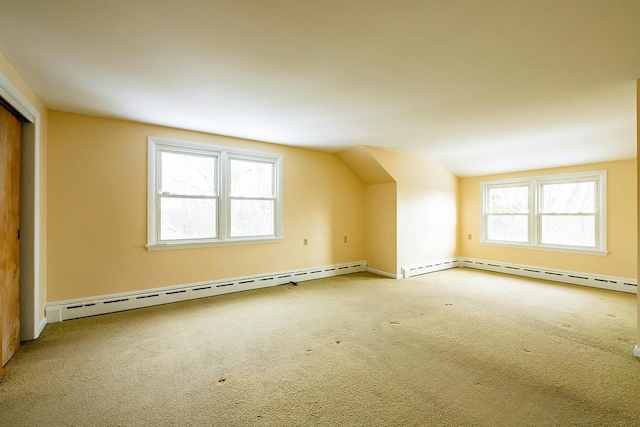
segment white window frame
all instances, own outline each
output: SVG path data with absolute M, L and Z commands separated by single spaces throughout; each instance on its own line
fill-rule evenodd
M 146 248 L 150 251 L 210 247 L 230 245 L 240 245 L 279 242 L 283 239 L 283 200 L 282 193 L 283 183 L 282 174 L 283 170 L 282 161 L 282 155 L 278 154 L 254 151 L 153 137 L 148 137 L 148 165 L 147 212 L 147 241 Z M 169 241 L 160 241 L 159 234 L 160 201 L 163 196 L 159 194 L 160 174 L 160 165 L 159 154 L 164 151 L 168 151 L 180 153 L 208 155 L 217 157 L 216 195 L 217 203 L 217 237 L 206 239 L 189 239 Z M 267 236 L 230 237 L 230 186 L 228 168 L 229 161 L 233 158 L 239 158 L 254 161 L 270 163 L 274 164 L 274 234 Z
M 607 170 L 596 171 L 556 175 L 529 177 L 480 182 L 480 213 L 481 228 L 480 245 L 495 246 L 586 254 L 607 256 L 607 200 L 606 196 L 607 182 Z M 593 247 L 550 244 L 544 244 L 540 242 L 542 217 L 540 206 L 540 189 L 542 185 L 580 182 L 591 181 L 596 181 L 595 243 Z M 503 187 L 514 187 L 517 186 L 529 186 L 528 242 L 516 242 L 489 240 L 487 236 L 488 226 L 488 211 L 487 197 L 490 189 Z

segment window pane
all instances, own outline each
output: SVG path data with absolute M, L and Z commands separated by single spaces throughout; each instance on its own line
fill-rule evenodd
M 269 198 L 274 197 L 274 172 L 275 164 L 268 162 L 261 162 L 245 160 L 230 159 L 230 184 L 231 188 L 230 195 L 233 197 L 246 197 Z
M 216 220 L 216 199 L 165 198 L 162 198 L 161 202 L 160 227 L 160 240 L 171 240 L 194 239 L 213 238 L 217 237 Z
M 563 216 L 543 215 L 542 218 L 541 243 L 546 244 L 555 244 L 575 246 L 595 247 L 595 216 L 561 215 Z
M 517 187 L 506 187 L 490 188 L 488 191 L 488 196 L 487 213 L 529 213 L 529 186 L 519 186 Z
M 595 205 L 596 183 L 592 181 L 590 182 L 564 183 L 558 184 L 545 184 L 541 185 L 542 197 L 542 204 L 541 209 L 543 213 L 595 213 Z
M 270 200 L 231 200 L 231 237 L 262 236 L 275 235 L 274 224 L 274 202 Z
M 215 196 L 216 157 L 201 155 L 170 152 L 161 152 L 161 186 L 160 193 L 165 194 L 184 195 Z
M 487 228 L 487 240 L 517 242 L 528 242 L 528 215 L 488 215 Z

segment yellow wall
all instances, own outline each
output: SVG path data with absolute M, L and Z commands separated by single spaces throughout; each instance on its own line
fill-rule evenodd
M 457 206 L 458 178 L 438 162 L 425 158 L 371 147 L 367 148 L 397 183 L 397 257 L 395 274 L 400 275 L 402 267 L 415 264 L 431 262 L 456 256 L 457 232 Z
M 364 184 L 333 154 L 136 123 L 51 111 L 49 115 L 49 148 L 48 152 L 49 220 L 48 255 L 49 281 L 46 295 L 49 302 L 241 276 L 364 260 Z M 284 176 L 284 241 L 280 243 L 196 249 L 149 252 L 145 249 L 147 213 L 147 136 L 152 136 L 278 153 L 283 154 Z M 308 238 L 309 246 L 303 246 L 303 238 Z M 348 243 L 342 241 L 346 234 Z
M 369 267 L 395 277 L 402 275 L 402 267 L 454 257 L 456 255 L 458 206 L 458 178 L 438 162 L 422 157 L 366 146 L 359 146 L 337 153 L 338 157 L 365 183 L 366 205 L 365 219 L 366 253 Z
M 365 253 L 369 268 L 395 276 L 397 267 L 397 183 L 392 183 L 383 184 L 367 185 L 365 189 Z
M 438 163 L 431 160 L 371 147 L 360 147 L 342 157 L 350 168 L 362 163 L 365 182 L 359 179 L 333 154 L 143 124 L 49 111 L 1 53 L 0 71 L 38 111 L 41 119 L 40 138 L 41 161 L 40 200 L 40 308 L 48 302 L 246 275 L 362 260 L 367 260 L 371 268 L 392 274 L 400 274 L 402 266 L 456 256 L 460 256 L 631 278 L 638 277 L 637 161 L 633 160 L 481 177 L 458 179 Z M 148 135 L 281 153 L 284 157 L 284 239 L 283 243 L 170 251 L 149 252 L 143 247 L 146 240 L 146 139 Z M 479 181 L 530 175 L 556 174 L 601 169 L 608 170 L 608 256 L 604 257 L 478 245 L 480 222 Z M 383 169 L 371 170 L 371 158 Z M 363 157 L 370 163 L 346 159 Z M 640 111 L 640 80 L 638 86 L 638 107 Z M 309 246 L 301 245 L 304 238 L 309 240 Z
M 637 149 L 640 153 L 640 78 L 637 82 L 636 106 L 637 120 Z M 637 298 L 638 303 L 637 318 L 637 336 L 636 345 L 640 347 L 640 292 Z M 640 228 L 640 217 L 636 219 L 638 228 Z M 640 170 L 637 170 L 637 179 L 640 179 Z M 640 276 L 636 270 L 634 277 L 638 278 Z M 637 185 L 639 192 L 640 190 L 640 185 Z M 638 201 L 640 202 L 640 197 L 638 197 Z M 637 180 L 637 184 L 639 183 Z
M 40 232 L 38 238 L 40 242 L 39 263 L 39 322 L 44 321 L 44 309 L 46 302 L 47 276 L 47 255 L 46 250 L 47 228 L 47 213 L 46 209 L 47 193 L 46 168 L 47 142 L 47 108 L 13 67 L 0 52 L 0 73 L 6 77 L 11 83 L 37 111 L 40 118 L 39 141 L 40 156 L 41 160 L 40 167 L 40 181 L 35 184 L 39 189 L 39 194 L 40 214 L 39 218 L 40 226 Z
M 595 274 L 608 275 L 627 278 L 635 278 L 637 273 L 637 185 L 636 178 L 637 160 L 621 161 L 498 175 L 460 179 L 460 200 L 461 222 L 460 255 L 466 257 L 551 268 Z M 607 243 L 609 254 L 605 256 L 585 255 L 527 249 L 519 249 L 479 245 L 481 217 L 480 181 L 529 176 L 536 176 L 596 170 L 607 170 Z M 468 234 L 472 234 L 472 240 L 467 239 Z
M 337 157 L 344 163 L 356 174 L 365 185 L 385 184 L 396 182 L 372 154 L 372 147 L 360 146 L 356 146 L 336 153 Z
M 370 148 L 365 146 L 357 146 L 336 153 L 337 157 L 365 184 L 365 210 L 364 214 L 365 228 L 365 253 L 369 269 L 391 276 L 396 278 L 398 248 L 397 243 L 397 186 L 395 181 L 372 154 Z

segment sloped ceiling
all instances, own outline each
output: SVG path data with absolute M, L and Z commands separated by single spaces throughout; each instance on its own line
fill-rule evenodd
M 636 79 L 640 77 L 640 0 L 524 0 L 455 0 L 392 1 L 382 0 L 302 1 L 276 0 L 68 0 L 64 1 L 0 0 L 0 50 L 50 109 L 117 118 L 336 152 L 365 144 L 436 159 L 460 177 L 636 157 Z
M 342 162 L 366 185 L 371 185 L 391 183 L 396 182 L 394 179 L 371 153 L 365 146 L 358 146 L 336 153 Z

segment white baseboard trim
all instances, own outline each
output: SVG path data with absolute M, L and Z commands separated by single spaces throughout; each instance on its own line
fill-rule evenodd
M 37 339 L 41 334 L 48 323 L 48 319 L 46 317 L 44 318 L 43 318 L 38 327 L 38 334 L 35 338 Z
M 458 258 L 458 263 L 460 267 L 472 268 L 533 278 L 605 289 L 637 294 L 637 279 L 632 279 L 578 272 L 515 264 L 493 261 L 482 260 L 470 258 Z
M 370 268 L 367 268 L 367 272 L 368 272 L 382 276 L 394 279 L 398 279 L 402 278 L 401 276 L 383 271 Z
M 636 345 L 633 351 L 633 355 L 636 357 L 640 358 L 640 348 Z
M 469 258 L 459 257 L 434 262 L 430 262 L 402 267 L 402 276 L 366 267 L 366 261 L 362 261 L 328 266 L 211 281 L 133 292 L 107 295 L 48 303 L 45 308 L 45 316 L 38 328 L 40 334 L 47 324 L 78 318 L 164 304 L 266 287 L 282 285 L 291 282 L 305 281 L 364 271 L 395 279 L 406 278 L 422 274 L 458 267 L 472 268 L 514 275 L 586 286 L 637 294 L 637 280 L 631 279 L 552 269 Z M 633 354 L 640 358 L 640 350 L 636 347 Z
M 402 277 L 406 278 L 414 276 L 443 270 L 458 267 L 459 265 L 459 258 L 451 258 L 443 260 L 411 265 L 402 267 Z
M 209 281 L 134 292 L 107 295 L 48 303 L 45 308 L 46 322 L 50 323 L 79 318 L 171 303 L 267 287 L 276 286 L 293 282 L 305 281 L 347 274 L 367 271 L 366 261 L 355 262 L 305 269 L 234 278 L 223 280 Z

